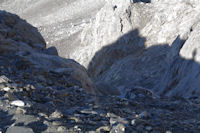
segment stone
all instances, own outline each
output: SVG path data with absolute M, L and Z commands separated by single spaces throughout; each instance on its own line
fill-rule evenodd
M 117 133 L 115 132 L 120 133 L 125 133 L 125 129 L 126 129 L 124 125 L 122 124 L 115 124 L 117 125 L 113 125 L 110 131 L 110 133 Z
M 143 119 L 148 117 L 148 113 L 146 111 L 144 111 L 142 112 L 137 116 L 141 119 Z
M 108 126 L 101 126 L 103 127 L 98 127 L 100 128 L 96 129 L 96 132 L 100 133 L 103 132 L 109 132 L 110 131 L 110 127 Z
M 10 103 L 11 105 L 21 107 L 25 106 L 25 103 L 23 101 L 19 100 L 14 100 L 16 101 L 13 101 Z
M 59 132 L 66 132 L 66 127 L 62 126 L 59 126 L 57 130 Z
M 52 125 L 57 126 L 61 126 L 63 124 L 59 121 L 54 121 L 53 120 Z
M 16 112 L 16 114 L 25 114 L 26 112 L 27 111 L 19 107 L 17 107 Z
M 138 120 L 134 119 L 132 121 L 131 119 L 131 124 L 134 128 L 135 127 L 137 123 L 135 122 Z
M 0 83 L 8 83 L 6 82 L 10 81 L 5 75 L 1 75 L 0 78 Z
M 16 126 L 12 126 L 14 127 L 9 127 L 6 132 L 7 133 L 34 133 L 32 129 L 31 128 Z
M 6 87 L 2 89 L 7 92 L 8 91 L 11 89 L 9 87 Z
M 52 118 L 62 118 L 63 116 L 63 114 L 59 111 L 55 110 L 57 111 L 55 111 L 49 116 Z
M 147 126 L 144 128 L 148 131 L 151 131 L 152 129 L 152 127 L 151 126 Z

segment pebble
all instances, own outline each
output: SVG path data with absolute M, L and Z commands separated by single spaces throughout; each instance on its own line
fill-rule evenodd
M 125 133 L 125 126 L 124 125 L 120 123 L 120 124 L 113 125 L 111 130 L 110 133 Z
M 143 111 L 143 112 L 138 115 L 138 116 L 140 119 L 145 118 L 149 115 L 148 114 L 146 111 Z
M 13 101 L 12 100 L 11 105 L 21 107 L 25 106 L 25 103 L 23 101 L 19 100 L 14 100 L 16 101 Z
M 110 131 L 110 127 L 108 126 L 101 126 L 103 127 L 100 127 L 95 131 L 100 133 L 101 132 L 109 132 Z
M 59 132 L 65 132 L 66 131 L 66 127 L 62 126 L 59 126 L 57 130 Z
M 11 89 L 9 87 L 7 87 L 3 88 L 3 90 L 7 92 Z
M 0 76 L 0 83 L 6 83 L 10 80 L 4 75 Z
M 53 118 L 62 118 L 63 116 L 64 115 L 60 112 L 56 110 L 56 111 L 52 113 L 50 117 Z
M 99 114 L 95 111 L 89 110 L 81 110 L 80 112 L 84 114 Z
M 152 127 L 151 126 L 147 126 L 144 128 L 148 131 L 151 131 L 152 129 Z
M 0 90 L 1 90 L 6 87 L 6 85 L 2 83 L 0 83 Z
M 131 124 L 132 126 L 136 126 L 136 119 L 132 119 L 134 120 L 131 120 Z
M 16 112 L 16 114 L 25 114 L 26 112 L 27 111 L 19 107 L 17 107 Z
M 61 126 L 62 124 L 62 122 L 58 121 L 53 121 L 52 125 L 57 126 Z

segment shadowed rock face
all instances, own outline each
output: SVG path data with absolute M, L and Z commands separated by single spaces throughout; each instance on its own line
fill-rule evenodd
M 44 40 L 40 34 L 35 27 L 33 27 L 25 21 L 21 19 L 17 16 L 7 12 L 0 11 L 0 19 L 1 17 L 0 24 L 0 54 L 2 59 L 1 66 L 12 71 L 20 72 L 19 71 L 25 72 L 29 71 L 33 74 L 34 72 L 39 71 L 45 74 L 45 73 L 54 72 L 61 75 L 66 75 L 72 82 L 70 83 L 66 83 L 70 86 L 74 86 L 77 85 L 84 88 L 84 89 L 88 89 L 88 92 L 92 92 L 92 88 L 94 88 L 92 82 L 88 76 L 86 69 L 76 62 L 70 59 L 65 59 L 56 55 L 57 53 L 56 49 L 52 48 L 46 49 L 46 44 Z M 47 76 L 42 78 L 48 78 Z M 73 80 L 77 82 L 73 83 Z M 7 59 L 7 62 L 4 61 Z

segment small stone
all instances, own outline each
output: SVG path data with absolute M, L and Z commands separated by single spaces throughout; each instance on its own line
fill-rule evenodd
M 128 124 L 129 122 L 125 119 L 118 116 L 116 117 L 111 117 L 109 123 L 110 121 L 111 126 L 112 125 L 116 123 Z
M 59 121 L 53 121 L 52 125 L 57 126 L 61 126 L 63 124 Z
M 16 100 L 15 95 L 14 97 L 13 93 L 9 92 L 8 91 L 6 95 L 10 101 L 12 101 Z
M 0 75 L 0 83 L 5 83 L 9 82 L 9 80 L 6 76 L 2 75 L 1 77 Z
M 151 126 L 147 126 L 144 128 L 148 131 L 151 131 L 152 129 L 152 127 Z
M 100 127 L 95 131 L 100 133 L 103 132 L 109 132 L 110 131 L 110 127 L 108 126 L 104 126 Z
M 7 87 L 3 88 L 3 90 L 7 92 L 11 89 L 9 87 Z
M 34 133 L 32 129 L 30 128 L 25 127 L 13 126 L 14 127 L 9 127 L 6 132 L 7 133 Z
M 27 112 L 25 110 L 19 107 L 17 107 L 16 112 L 16 114 L 25 114 Z
M 44 120 L 43 124 L 48 125 L 49 125 L 50 122 L 49 122 L 45 120 Z
M 74 88 L 75 89 L 79 89 L 80 87 L 75 85 Z
M 57 130 L 59 132 L 65 132 L 66 130 L 67 129 L 63 126 L 59 126 Z
M 172 133 L 172 131 L 166 131 L 166 133 Z
M 131 124 L 132 126 L 136 126 L 136 119 L 132 119 L 134 120 L 131 120 Z
M 78 118 L 73 116 L 68 119 L 73 120 L 77 123 L 82 121 Z
M 111 130 L 110 133 L 125 133 L 125 126 L 122 124 L 116 124 L 118 125 L 113 125 Z
M 4 83 L 0 83 L 0 90 L 4 90 L 2 89 L 6 87 Z
M 80 112 L 84 114 L 99 114 L 95 111 L 91 110 L 81 110 Z
M 74 125 L 74 130 L 77 131 L 81 131 L 81 129 L 76 125 L 75 127 Z
M 20 100 L 14 100 L 16 101 L 12 101 L 11 104 L 11 105 L 21 107 L 22 107 L 26 104 L 22 101 Z
M 141 113 L 137 116 L 140 118 L 140 119 L 148 117 L 148 113 L 145 111 Z
M 74 125 L 74 129 L 77 129 L 78 128 L 77 124 L 75 127 Z
M 50 117 L 53 118 L 62 118 L 63 116 L 64 115 L 60 112 L 56 110 L 56 111 L 52 113 Z

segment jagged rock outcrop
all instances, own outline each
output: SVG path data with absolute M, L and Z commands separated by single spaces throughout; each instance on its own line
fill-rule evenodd
M 170 1 L 152 0 L 151 3 L 145 3 L 130 1 L 116 1 L 108 0 L 107 3 L 98 13 L 95 20 L 82 32 L 82 46 L 73 53 L 71 54 L 71 58 L 75 59 L 88 68 L 90 75 L 94 78 L 98 85 L 102 82 L 104 84 L 108 84 L 123 91 L 134 86 L 141 86 L 155 91 L 157 94 L 171 96 L 177 95 L 187 97 L 192 97 L 199 94 L 198 71 L 198 62 L 196 61 L 198 57 L 198 50 L 195 52 L 194 50 L 198 44 L 195 44 L 195 38 L 198 38 L 199 34 L 197 32 L 200 12 L 199 11 L 200 5 L 198 1 Z M 191 61 L 188 61 L 186 57 L 190 57 Z M 195 60 L 191 58 L 195 54 Z

